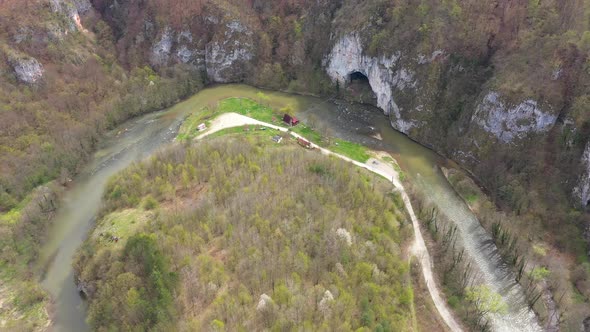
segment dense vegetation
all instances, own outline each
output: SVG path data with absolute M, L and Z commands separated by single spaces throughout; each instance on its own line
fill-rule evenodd
M 409 277 L 409 264 L 403 257 L 403 249 L 411 231 L 403 211 L 401 200 L 391 193 L 390 184 L 347 163 L 304 150 L 294 144 L 285 146 L 272 145 L 268 136 L 236 136 L 215 139 L 195 146 L 176 146 L 143 163 L 134 165 L 112 179 L 105 195 L 105 207 L 102 218 L 79 253 L 75 265 L 80 283 L 90 298 L 89 320 L 94 329 L 107 331 L 118 328 L 193 330 L 259 330 L 265 328 L 281 330 L 303 327 L 310 330 L 354 330 L 362 328 L 379 331 L 410 330 L 412 325 L 413 292 Z
M 144 33 L 137 21 L 157 22 L 160 32 L 166 28 L 191 31 L 195 37 L 208 29 L 207 15 L 220 17 L 223 24 L 236 20 L 245 24 L 253 33 L 256 54 L 244 75 L 234 79 L 257 85 L 299 92 L 335 94 L 337 90 L 327 82 L 321 64 L 337 38 L 345 33 L 358 32 L 369 55 L 382 56 L 401 55 L 395 70 L 402 68 L 412 72 L 419 88 L 394 91 L 396 103 L 424 125 L 409 132 L 412 137 L 461 162 L 480 179 L 497 205 L 518 213 L 522 223 L 534 223 L 549 232 L 563 224 L 574 225 L 579 233 L 589 218 L 571 213 L 572 203 L 571 194 L 581 172 L 580 157 L 590 135 L 587 61 L 590 44 L 590 1 L 496 1 L 491 3 L 477 0 L 413 0 L 261 1 L 214 0 L 195 2 L 193 7 L 156 0 L 126 5 L 120 10 L 111 10 L 112 0 L 95 0 L 97 7 L 114 30 L 119 46 L 119 58 L 142 64 L 149 61 L 149 49 L 160 35 Z M 544 111 L 558 116 L 557 125 L 546 135 L 533 135 L 515 144 L 499 144 L 472 121 L 477 102 L 489 91 L 499 92 L 508 102 L 517 104 L 528 99 L 536 100 Z M 543 239 L 566 251 L 567 236 Z M 429 59 L 428 65 L 419 65 L 416 59 Z M 201 42 L 206 43 L 214 38 L 207 34 Z M 145 36 L 139 44 L 134 37 L 138 34 Z M 168 10 L 160 10 L 164 2 Z M 414 112 L 418 109 L 431 111 Z
M 52 11 L 52 4 L 60 1 L 5 0 L 0 3 L 0 271 L 0 279 L 11 289 L 16 279 L 19 283 L 5 307 L 23 309 L 44 299 L 30 268 L 59 200 L 58 194 L 93 151 L 103 132 L 131 116 L 165 107 L 199 89 L 208 80 L 201 68 L 172 61 L 164 65 L 150 66 L 150 50 L 166 28 L 190 31 L 201 50 L 210 41 L 224 37 L 226 23 L 236 19 L 252 30 L 253 57 L 236 80 L 260 86 L 297 92 L 334 95 L 338 92 L 325 76 L 322 62 L 337 35 L 359 30 L 368 55 L 403 54 L 400 65 L 413 70 L 421 84 L 415 93 L 396 92 L 396 102 L 404 109 L 426 108 L 436 112 L 420 112 L 422 129 L 411 133 L 413 137 L 447 155 L 461 159 L 473 152 L 480 156 L 464 164 L 480 179 L 493 201 L 489 203 L 515 213 L 510 220 L 530 231 L 530 242 L 559 250 L 572 259 L 563 271 L 571 270 L 575 290 L 584 289 L 588 273 L 587 246 L 579 237 L 588 223 L 588 214 L 572 209 L 571 193 L 580 173 L 580 156 L 590 137 L 588 55 L 590 48 L 589 0 L 566 1 L 392 0 L 283 1 L 235 0 L 175 1 L 167 0 L 130 1 L 92 0 L 94 7 L 82 20 L 84 29 L 73 28 L 67 12 Z M 534 98 L 548 111 L 559 116 L 557 125 L 546 136 L 533 136 L 516 144 L 502 145 L 488 139 L 471 121 L 476 101 L 489 90 L 498 91 L 513 102 Z M 11 63 L 34 56 L 44 67 L 43 79 L 36 85 L 18 82 Z M 425 66 L 416 66 L 415 59 L 441 50 L 444 54 Z M 574 301 L 587 302 L 588 291 L 573 292 Z M 211 18 L 221 18 L 218 26 L 209 24 Z M 572 290 L 571 282 L 562 286 Z
M 147 67 L 123 69 L 117 62 L 110 28 L 95 16 L 87 16 L 86 31 L 72 29 L 65 13 L 50 11 L 48 3 L 37 1 L 3 1 L 0 5 L 0 284 L 0 298 L 4 303 L 0 317 L 11 328 L 19 330 L 31 329 L 45 322 L 47 314 L 42 302 L 47 298 L 38 285 L 31 267 L 47 232 L 52 217 L 59 204 L 59 194 L 91 154 L 104 132 L 132 116 L 161 109 L 198 90 L 203 84 L 200 74 L 191 69 L 179 65 L 158 73 Z M 43 79 L 37 85 L 20 84 L 11 66 L 14 61 L 34 57 L 44 64 Z
M 584 251 L 585 246 L 584 239 L 576 231 L 574 225 L 563 225 L 560 230 L 560 236 L 567 236 L 569 240 L 565 244 L 569 252 L 580 253 L 579 257 L 565 256 L 554 250 L 533 234 L 541 232 L 536 224 L 516 222 L 520 218 L 513 213 L 507 213 L 499 210 L 474 182 L 464 174 L 455 170 L 446 170 L 447 177 L 455 189 L 464 199 L 477 216 L 483 226 L 492 237 L 500 252 L 509 266 L 513 269 L 516 279 L 522 286 L 528 301 L 544 322 L 556 319 L 564 330 L 575 330 L 580 321 L 584 320 L 590 308 L 587 299 L 590 295 L 590 264 Z M 547 294 L 552 294 L 550 299 L 556 303 L 556 307 L 547 299 Z M 526 238 L 518 235 L 527 234 Z

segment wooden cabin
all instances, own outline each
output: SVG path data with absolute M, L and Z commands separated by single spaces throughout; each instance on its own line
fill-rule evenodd
M 283 121 L 291 126 L 296 126 L 299 122 L 299 120 L 295 117 L 288 114 L 284 114 Z

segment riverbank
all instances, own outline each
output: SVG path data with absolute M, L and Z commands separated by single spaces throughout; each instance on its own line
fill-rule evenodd
M 587 263 L 583 262 L 575 269 L 576 258 L 565 255 L 551 241 L 551 234 L 543 230 L 532 231 L 522 228 L 523 223 L 517 221 L 519 216 L 501 211 L 496 207 L 474 181 L 452 169 L 442 169 L 449 182 L 485 227 L 492 235 L 504 258 L 508 262 L 517 262 L 511 265 L 516 275 L 521 277 L 516 280 L 528 291 L 528 298 L 547 331 L 570 330 L 579 325 L 590 311 L 588 304 L 578 300 L 579 296 L 575 292 L 584 293 L 590 285 L 584 282 L 590 278 Z M 518 234 L 528 234 L 525 238 Z M 566 271 L 576 271 L 573 275 Z M 514 238 L 511 241 L 504 238 Z
M 433 171 L 433 167 L 440 161 L 432 152 L 414 143 L 405 136 L 391 129 L 387 120 L 380 110 L 363 105 L 358 107 L 353 104 L 336 105 L 320 99 L 267 92 L 269 100 L 265 102 L 267 106 L 277 110 L 290 106 L 297 117 L 309 123 L 316 123 L 314 127 L 323 133 L 330 132 L 334 137 L 373 149 L 386 151 L 396 157 L 410 181 L 427 181 L 428 187 L 446 195 L 446 180 L 442 181 Z M 118 167 L 146 155 L 148 151 L 154 151 L 160 145 L 158 129 L 163 136 L 173 134 L 175 129 L 166 125 L 172 122 L 184 120 L 191 112 L 197 112 L 204 106 L 216 107 L 220 100 L 232 97 L 241 97 L 256 99 L 260 90 L 242 85 L 223 85 L 205 90 L 165 111 L 130 121 L 127 130 L 122 130 L 120 135 L 109 140 L 102 151 L 96 153 L 101 156 L 101 166 L 90 166 L 92 176 L 102 177 L 113 171 L 112 166 Z M 76 187 L 85 187 L 77 194 L 70 194 L 72 206 L 86 206 L 94 208 L 94 204 L 83 199 L 91 196 L 93 202 L 97 192 L 101 192 L 105 185 L 101 182 L 86 186 L 87 178 L 74 181 Z M 71 218 L 66 215 L 60 215 L 58 224 L 74 225 L 75 221 L 85 225 L 82 230 L 92 224 L 92 215 L 78 218 Z M 70 234 L 62 229 L 57 234 L 48 252 L 55 251 L 61 241 Z M 77 296 L 77 291 L 73 284 L 61 283 L 55 285 L 61 289 L 72 287 L 68 294 Z M 58 270 L 69 270 L 69 261 L 65 266 L 59 265 Z M 155 140 L 145 140 L 150 136 L 155 136 Z M 71 311 L 71 315 L 76 315 L 78 311 Z M 86 236 L 82 231 L 81 238 Z M 74 301 L 73 297 L 67 301 Z M 75 236 L 80 236 L 76 231 Z

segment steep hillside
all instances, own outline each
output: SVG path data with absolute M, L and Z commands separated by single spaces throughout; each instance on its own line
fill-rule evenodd
M 590 102 L 588 56 L 590 49 L 590 1 L 481 0 L 290 0 L 286 1 L 240 0 L 156 0 L 134 1 L 106 0 L 5 0 L 0 2 L 0 259 L 2 281 L 33 281 L 30 267 L 58 201 L 58 194 L 95 148 L 103 132 L 130 117 L 169 106 L 209 83 L 241 82 L 269 88 L 374 102 L 388 115 L 394 128 L 456 161 L 472 173 L 498 206 L 514 213 L 516 222 L 535 225 L 540 232 L 528 240 L 545 240 L 580 263 L 587 262 L 587 245 L 576 240 L 588 226 L 587 206 L 590 199 Z M 31 303 L 45 300 L 40 292 L 23 283 L 22 294 L 32 294 Z M 370 88 L 375 96 L 358 97 Z M 9 308 L 26 308 L 12 300 Z M 350 82 L 366 85 L 357 91 Z
M 404 215 L 402 201 L 390 192 L 390 183 L 344 162 L 306 151 L 295 145 L 276 145 L 265 135 L 260 137 L 219 138 L 193 146 L 177 146 L 144 163 L 136 165 L 113 178 L 105 195 L 106 203 L 102 218 L 81 250 L 75 264 L 80 284 L 90 299 L 89 322 L 97 331 L 119 329 L 160 330 L 169 329 L 183 331 L 291 330 L 295 329 L 352 331 L 362 328 L 383 331 L 411 331 L 413 294 L 409 276 L 409 265 L 401 253 L 412 230 Z
M 588 75 L 585 64 L 590 44 L 586 2 L 497 1 L 490 3 L 475 1 L 299 1 L 279 2 L 207 1 L 169 4 L 161 1 L 119 3 L 103 0 L 93 2 L 115 32 L 119 59 L 128 66 L 148 63 L 159 69 L 175 63 L 187 63 L 206 73 L 209 79 L 216 82 L 240 82 L 293 91 L 333 94 L 346 85 L 351 73 L 359 72 L 367 76 L 377 98 L 377 103 L 391 118 L 393 127 L 463 164 L 477 175 L 499 202 L 513 209 L 536 208 L 521 192 L 531 190 L 545 202 L 555 200 L 580 207 L 585 206 L 590 187 L 582 156 L 588 137 L 586 108 Z M 499 166 L 504 172 L 494 172 Z
M 89 2 L 80 0 L 71 2 L 54 0 L 50 2 L 34 1 L 5 1 L 0 6 L 0 109 L 2 117 L 0 130 L 0 211 L 9 210 L 35 187 L 59 176 L 65 181 L 69 174 L 75 173 L 78 166 L 92 150 L 102 132 L 107 128 L 131 116 L 144 112 L 161 109 L 189 93 L 194 92 L 201 80 L 198 74 L 191 74 L 190 68 L 170 68 L 169 72 L 158 75 L 148 68 L 135 68 L 130 71 L 123 70 L 117 63 L 110 28 L 97 18 Z M 85 14 L 86 26 L 82 25 L 80 14 Z
M 45 1 L 29 0 L 23 1 L 10 0 L 0 2 L 0 284 L 0 329 L 27 330 L 43 327 L 48 318 L 43 303 L 48 300 L 37 284 L 38 277 L 32 267 L 53 215 L 59 203 L 59 194 L 91 153 L 105 130 L 134 115 L 163 108 L 192 93 L 202 86 L 200 75 L 190 68 L 174 65 L 159 75 L 148 67 L 127 70 L 118 65 L 111 29 L 95 13 L 90 3 L 83 0 L 70 1 L 60 0 Z

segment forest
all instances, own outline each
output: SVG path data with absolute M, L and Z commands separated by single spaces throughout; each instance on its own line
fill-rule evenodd
M 183 63 L 177 59 L 155 65 L 150 56 L 165 31 L 190 32 L 193 51 L 205 51 L 210 43 L 223 41 L 229 23 L 237 21 L 249 29 L 250 37 L 236 41 L 254 46 L 250 61 L 240 66 L 230 80 L 272 89 L 334 97 L 345 97 L 345 90 L 331 82 L 325 73 L 324 60 L 337 37 L 359 31 L 367 55 L 377 57 L 401 54 L 400 68 L 412 69 L 419 84 L 415 92 L 395 91 L 396 103 L 408 110 L 432 110 L 418 113 L 417 121 L 425 125 L 409 133 L 412 138 L 463 164 L 488 194 L 483 222 L 499 243 L 504 234 L 524 234 L 524 254 L 543 262 L 560 255 L 567 264 L 537 268 L 560 272 L 538 280 L 567 295 L 565 308 L 578 308 L 588 301 L 589 287 L 588 238 L 584 236 L 589 216 L 571 194 L 584 167 L 579 160 L 590 136 L 589 90 L 590 0 L 569 1 L 391 0 L 283 1 L 243 0 L 154 0 L 141 1 L 89 0 L 90 10 L 79 17 L 81 28 L 73 27 L 68 11 L 55 11 L 52 6 L 61 2 L 66 9 L 85 1 L 0 0 L 0 282 L 0 299 L 11 293 L 9 307 L 30 318 L 17 327 L 31 330 L 46 321 L 48 297 L 37 283 L 40 273 L 33 266 L 64 192 L 100 143 L 104 134 L 129 118 L 173 105 L 213 82 L 201 62 Z M 85 278 L 89 293 L 124 273 L 119 286 L 134 289 L 128 301 L 151 302 L 146 311 L 126 312 L 124 318 L 96 323 L 110 313 L 119 313 L 118 307 L 106 308 L 97 300 L 93 304 L 94 327 L 107 329 L 114 324 L 170 324 L 170 317 L 184 317 L 189 306 L 175 294 L 183 292 L 182 264 L 168 255 L 157 223 L 172 228 L 172 220 L 196 220 L 186 208 L 186 197 L 201 186 L 189 165 L 177 175 L 176 160 L 152 178 L 159 185 L 149 188 L 129 183 L 129 178 L 118 178 L 123 185 L 109 187 L 103 221 L 132 220 L 117 250 L 99 257 L 116 269 L 111 272 L 93 266 L 100 279 Z M 514 144 L 498 144 L 471 122 L 479 98 L 489 91 L 498 91 L 511 103 L 532 99 L 559 119 L 547 134 L 530 136 Z M 220 308 L 229 304 L 211 294 L 212 302 L 194 304 L 195 308 L 211 308 L 193 326 L 282 326 L 284 321 L 292 322 L 292 311 L 283 309 L 273 292 L 292 278 L 277 286 L 254 288 L 273 298 L 272 322 L 260 317 L 251 322 L 226 320 Z M 36 84 L 20 82 L 14 63 L 35 59 L 43 66 L 43 78 Z M 360 300 L 354 323 L 346 316 L 346 328 L 364 326 L 361 317 L 383 317 L 383 312 Z M 222 185 L 213 202 L 230 201 L 241 182 L 222 182 L 220 173 L 209 182 Z M 335 316 L 322 321 L 314 313 L 304 312 L 298 322 L 334 327 Z M 402 306 L 399 320 L 374 323 L 372 329 L 407 323 L 406 308 Z M 327 181 L 324 167 L 312 167 L 301 172 Z M 311 293 L 318 296 L 327 290 L 339 302 L 337 290 L 324 285 Z M 261 163 L 242 162 L 257 180 Z M 84 247 L 91 252 L 109 239 L 110 233 Z M 302 285 L 288 284 L 289 294 L 308 295 Z M 417 65 L 420 58 L 440 52 L 428 65 Z M 214 272 L 231 279 L 239 269 L 235 264 L 232 271 Z M 220 236 L 219 229 L 211 248 L 232 234 Z M 250 293 L 249 303 L 259 302 L 261 294 Z M 96 300 L 120 293 L 111 293 L 94 293 Z M 207 233 L 196 233 L 198 241 L 209 241 Z M 85 252 L 83 262 L 99 259 Z M 158 162 L 133 166 L 138 171 Z M 198 195 L 210 195 L 211 185 Z M 147 269 L 157 271 L 160 276 L 152 277 Z M 577 318 L 587 313 L 576 309 Z M 302 280 L 311 276 L 300 271 Z M 157 157 L 174 159 L 170 154 Z M 244 245 L 240 250 L 254 250 Z
M 405 250 L 412 231 L 403 212 L 403 205 L 389 183 L 347 163 L 299 148 L 295 145 L 274 146 L 267 136 L 243 136 L 217 137 L 197 145 L 176 145 L 143 162 L 134 165 L 112 179 L 105 194 L 105 205 L 95 229 L 80 250 L 74 263 L 78 281 L 90 301 L 89 322 L 98 332 L 116 329 L 161 330 L 291 330 L 297 326 L 312 330 L 353 330 L 397 331 L 412 330 L 413 292 Z

